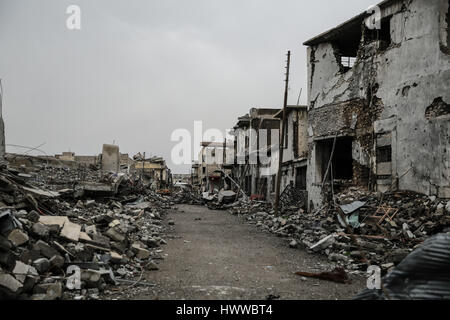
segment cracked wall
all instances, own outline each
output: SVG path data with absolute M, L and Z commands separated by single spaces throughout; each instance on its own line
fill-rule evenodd
M 361 45 L 355 65 L 344 73 L 336 56 L 336 51 L 332 43 L 326 42 L 308 47 L 309 111 L 309 136 L 310 152 L 308 160 L 308 193 L 314 207 L 320 206 L 323 199 L 321 181 L 317 181 L 315 151 L 317 139 L 338 136 L 354 136 L 353 148 L 354 174 L 353 183 L 376 189 L 378 184 L 390 185 L 380 191 L 390 188 L 412 191 L 449 198 L 450 194 L 449 151 L 450 147 L 448 109 L 450 98 L 450 55 L 442 49 L 443 39 L 448 36 L 448 29 L 443 27 L 448 11 L 448 0 L 406 0 L 393 3 L 382 10 L 382 19 L 389 19 L 390 45 L 385 48 L 375 41 Z M 388 133 L 392 155 L 391 165 L 376 163 L 377 137 Z

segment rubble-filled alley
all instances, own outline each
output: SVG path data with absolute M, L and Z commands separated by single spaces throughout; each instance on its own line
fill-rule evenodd
M 313 20 L 307 24 L 317 35 L 304 42 L 303 56 L 288 49 L 284 74 L 284 104 L 274 103 L 278 88 L 271 82 L 261 83 L 256 71 L 278 69 L 276 60 L 245 53 L 242 61 L 234 61 L 236 52 L 231 50 L 221 57 L 222 43 L 220 49 L 210 46 L 221 32 L 201 40 L 189 38 L 202 35 L 193 24 L 182 37 L 174 30 L 163 31 L 171 43 L 185 38 L 187 42 L 156 55 L 161 46 L 152 44 L 152 59 L 148 59 L 147 27 L 131 38 L 128 29 L 116 33 L 120 44 L 104 46 L 115 58 L 98 56 L 90 67 L 70 64 L 70 79 L 84 88 L 70 87 L 63 79 L 41 88 L 51 76 L 32 81 L 27 77 L 44 73 L 40 70 L 18 73 L 7 65 L 33 67 L 24 62 L 0 64 L 0 73 L 7 69 L 8 96 L 3 89 L 3 74 L 0 80 L 0 300 L 247 300 L 346 299 L 363 300 L 450 299 L 450 0 L 386 0 L 327 31 L 315 29 Z M 146 16 L 139 23 L 127 20 L 131 12 L 112 6 L 111 11 L 118 10 L 114 25 L 136 27 L 153 20 Z M 116 41 L 115 36 L 93 35 L 84 31 L 64 40 L 77 42 L 87 35 L 97 41 Z M 304 79 L 296 104 L 289 103 L 293 77 Z M 270 40 L 269 35 L 286 35 L 291 28 L 285 25 L 281 33 L 271 29 L 264 42 L 277 45 L 288 39 Z M 94 85 L 78 77 L 82 74 L 96 75 Z M 212 62 L 192 55 L 205 49 Z M 75 33 L 78 24 L 69 18 L 66 27 Z M 79 6 L 69 6 L 68 13 L 81 14 Z M 182 60 L 173 62 L 167 52 L 175 52 Z M 251 61 L 259 61 L 260 65 L 241 70 Z M 304 19 L 284 18 L 285 22 L 303 23 Z M 194 132 L 180 127 L 193 121 Z M 2 118 L 5 104 L 12 120 Z M 255 23 L 245 16 L 245 30 Z M 25 43 L 48 43 L 31 37 Z M 133 14 L 144 15 L 154 11 L 141 9 Z M 278 52 L 282 49 L 275 47 L 257 52 Z M 51 65 L 27 58 L 34 65 Z M 212 24 L 229 20 L 208 18 Z M 140 45 L 123 51 L 122 44 L 133 45 Z M 277 19 L 262 18 L 267 25 Z M 38 56 L 58 58 L 55 53 Z M 77 154 L 81 150 L 91 150 L 90 154 Z M 196 74 L 202 65 L 206 74 Z M 147 59 L 158 63 L 150 68 Z M 22 146 L 29 141 L 37 147 Z M 290 65 L 295 60 L 302 69 Z M 78 110 L 86 112 L 78 119 Z M 9 52 L 10 57 L 22 55 Z
M 164 248 L 164 256 L 158 272 L 148 272 L 142 277 L 143 281 L 158 284 L 154 287 L 137 287 L 133 290 L 118 293 L 113 297 L 119 299 L 234 300 L 311 299 L 348 299 L 365 287 L 365 278 L 355 274 L 349 274 L 349 284 L 344 284 L 303 277 L 294 274 L 300 270 L 316 273 L 333 268 L 334 263 L 322 257 L 286 246 L 286 240 L 275 236 L 262 233 L 254 225 L 245 223 L 245 219 L 226 214 L 221 211 L 210 210 L 204 206 L 180 205 L 174 210 L 170 210 L 165 223 L 169 229 L 166 238 L 169 242 Z

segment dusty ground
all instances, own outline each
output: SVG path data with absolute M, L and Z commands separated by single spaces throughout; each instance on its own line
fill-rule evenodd
M 181 205 L 178 211 L 170 212 L 165 223 L 171 219 L 176 222 L 167 238 L 168 243 L 164 248 L 165 259 L 159 261 L 159 271 L 147 271 L 141 280 L 156 283 L 156 288 L 140 287 L 127 290 L 115 298 L 122 299 L 197 299 L 201 300 L 214 299 L 266 299 L 269 295 L 278 296 L 282 299 L 348 299 L 365 287 L 365 279 L 358 276 L 351 276 L 352 284 L 338 284 L 326 281 L 302 278 L 293 273 L 297 271 L 330 271 L 332 267 L 325 258 L 310 254 L 300 249 L 290 249 L 286 244 L 286 240 L 257 230 L 255 226 L 244 223 L 242 219 L 231 215 L 224 211 L 212 211 L 205 207 Z

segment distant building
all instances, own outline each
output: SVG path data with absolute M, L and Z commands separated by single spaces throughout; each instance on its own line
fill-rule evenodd
M 308 115 L 307 106 L 286 106 L 286 128 L 284 131 L 283 161 L 282 168 L 282 176 L 280 188 L 281 193 L 289 184 L 301 190 L 306 190 L 307 159 L 308 153 L 308 138 L 307 134 L 308 122 Z M 282 119 L 283 115 L 283 111 L 281 110 L 274 116 L 277 118 Z
M 198 178 L 201 189 L 204 192 L 211 192 L 218 191 L 224 188 L 230 187 L 231 182 L 226 179 L 225 174 L 231 174 L 232 165 L 227 165 L 228 162 L 233 160 L 229 153 L 232 152 L 233 144 L 227 142 L 224 146 L 224 143 L 202 142 L 201 144 L 202 148 L 199 153 L 198 158 L 199 163 L 198 168 Z
M 138 175 L 140 175 L 151 183 L 155 183 L 157 188 L 159 189 L 168 187 L 172 182 L 172 176 L 170 170 L 166 165 L 166 163 L 164 159 L 160 157 L 153 157 L 148 159 L 144 159 L 142 155 L 138 154 L 139 155 L 134 156 L 134 161 L 133 166 L 134 172 Z
M 234 128 L 234 134 L 235 138 L 234 145 L 235 159 L 233 169 L 233 176 L 247 195 L 255 195 L 260 196 L 269 201 L 272 200 L 275 189 L 276 169 L 279 166 L 273 153 L 273 147 L 278 145 L 279 137 L 280 121 L 275 116 L 281 109 L 262 109 L 252 108 L 249 113 L 239 118 L 237 123 Z

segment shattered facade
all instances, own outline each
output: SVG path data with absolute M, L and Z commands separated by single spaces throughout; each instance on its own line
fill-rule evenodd
M 230 187 L 230 182 L 224 179 L 224 173 L 231 174 L 231 166 L 227 165 L 231 157 L 230 152 L 232 152 L 232 145 L 228 143 L 201 142 L 201 149 L 198 156 L 199 163 L 195 166 L 197 169 L 197 178 L 202 192 L 209 192 L 211 193 L 220 191 L 221 189 Z
M 273 154 L 272 150 L 275 144 L 278 144 L 278 140 L 280 125 L 280 120 L 274 117 L 281 109 L 262 109 L 252 108 L 248 114 L 238 119 L 238 122 L 234 128 L 235 142 L 235 165 L 233 169 L 234 176 L 248 195 L 253 195 L 271 202 L 275 190 L 276 170 L 275 166 L 277 166 L 275 154 Z
M 149 159 L 140 158 L 135 156 L 135 160 L 132 166 L 132 171 L 146 179 L 151 183 L 153 183 L 153 189 L 160 189 L 168 187 L 172 182 L 172 177 L 170 169 L 168 168 L 164 159 L 160 157 L 153 157 Z
M 284 137 L 283 156 L 282 173 L 281 186 L 280 190 L 285 190 L 287 186 L 291 185 L 300 190 L 306 190 L 306 174 L 307 166 L 308 144 L 307 138 L 308 118 L 307 106 L 287 106 L 286 111 L 286 130 L 283 130 Z M 275 117 L 282 119 L 283 114 L 281 110 Z
M 336 181 L 336 186 L 349 184 L 380 191 L 397 190 L 408 190 L 444 198 L 450 198 L 450 73 L 449 0 L 390 0 L 381 3 L 381 30 L 368 28 L 365 23 L 368 14 L 362 14 L 333 29 L 306 42 L 308 49 L 308 98 L 309 108 L 307 189 L 311 208 L 317 208 L 327 199 L 330 176 Z M 334 158 L 329 162 L 332 152 Z

